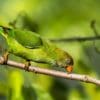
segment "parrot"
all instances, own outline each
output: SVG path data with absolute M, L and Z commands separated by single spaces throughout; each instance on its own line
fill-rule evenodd
M 72 57 L 65 51 L 56 46 L 57 45 L 53 43 L 49 40 L 44 38 L 38 34 L 34 32 L 27 30 L 16 29 L 8 27 L 2 26 L 0 26 L 0 35 L 4 37 L 7 44 L 7 48 L 8 47 L 6 52 L 5 52 L 3 56 L 4 58 L 4 63 L 2 64 L 6 64 L 8 59 L 8 55 L 11 54 L 13 54 L 26 60 L 27 61 L 27 65 L 26 63 L 25 67 L 27 71 L 30 65 L 30 61 L 38 63 L 41 63 L 50 64 L 48 65 L 53 66 L 65 68 L 65 70 L 69 73 L 71 73 L 73 70 L 73 66 L 74 62 Z

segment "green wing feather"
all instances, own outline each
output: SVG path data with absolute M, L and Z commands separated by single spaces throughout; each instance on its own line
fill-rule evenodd
M 14 37 L 12 38 L 16 38 L 14 39 L 16 40 L 22 45 L 27 48 L 33 49 L 34 48 L 38 48 L 43 45 L 42 40 L 40 36 L 34 32 L 29 31 L 25 30 L 23 31 L 16 29 L 12 30 L 9 30 L 12 32 L 9 32 L 9 35 Z

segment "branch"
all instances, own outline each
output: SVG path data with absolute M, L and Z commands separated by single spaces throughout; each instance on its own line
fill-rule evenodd
M 92 20 L 90 25 L 92 30 L 93 30 L 93 31 L 95 35 L 95 36 L 99 36 L 99 34 L 96 28 L 96 21 L 94 20 Z M 96 41 L 94 40 L 93 42 L 94 48 L 97 53 L 100 53 L 100 51 L 96 46 Z
M 82 42 L 89 41 L 100 40 L 100 36 L 97 31 L 95 25 L 96 21 L 94 20 L 92 20 L 90 24 L 90 26 L 94 32 L 95 34 L 95 36 L 87 37 L 78 37 L 68 38 L 64 38 L 60 39 L 62 38 L 58 39 L 50 39 L 51 41 L 56 42 Z
M 76 41 L 80 42 L 91 41 L 96 40 L 100 40 L 100 36 L 93 36 L 95 37 L 92 36 L 90 37 L 78 37 L 68 38 L 56 39 L 49 39 L 53 42 L 76 42 L 74 41 L 78 42 Z
M 90 77 L 86 75 L 74 74 L 70 74 L 63 72 L 53 70 L 41 68 L 32 66 L 29 66 L 29 72 L 32 72 L 40 74 L 48 75 L 58 77 L 72 80 L 76 80 L 80 81 L 94 84 L 99 85 L 100 85 L 100 80 L 98 80 L 94 78 Z M 7 66 L 8 65 L 12 67 L 21 69 L 25 70 L 25 64 L 19 63 L 12 61 L 8 60 L 7 62 Z M 3 64 L 4 60 L 4 58 L 2 57 L 0 57 L 0 64 Z

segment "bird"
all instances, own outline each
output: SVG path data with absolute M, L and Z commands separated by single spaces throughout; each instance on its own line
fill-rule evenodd
M 27 61 L 27 65 L 26 63 L 25 67 L 27 71 L 30 65 L 30 61 L 38 63 L 42 63 L 49 64 L 51 66 L 53 66 L 65 68 L 65 70 L 69 73 L 71 73 L 73 70 L 73 66 L 74 62 L 73 59 L 70 54 L 58 47 L 53 43 L 49 40 L 46 39 L 42 37 L 38 34 L 34 32 L 27 30 L 15 29 L 3 26 L 0 26 L 0 35 L 2 35 L 4 37 L 7 44 L 7 50 L 4 54 L 3 56 L 5 60 L 4 59 L 4 63 L 7 63 L 8 57 L 9 54 L 13 54 L 22 58 L 26 60 Z

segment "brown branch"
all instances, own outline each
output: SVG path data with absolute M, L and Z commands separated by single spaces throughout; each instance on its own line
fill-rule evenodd
M 89 37 L 78 37 L 68 38 L 64 38 L 60 39 L 62 38 L 58 39 L 49 39 L 53 42 L 76 42 L 74 41 L 79 42 L 92 41 L 96 40 L 100 40 L 100 36 L 93 36 Z
M 98 85 L 100 85 L 100 80 L 98 80 L 94 78 L 90 77 L 86 75 L 74 74 L 68 74 L 64 72 L 57 71 L 48 69 L 41 68 L 32 66 L 29 66 L 29 72 L 32 72 L 40 74 L 48 75 L 62 78 L 73 80 L 78 80 L 84 82 L 90 83 Z M 8 64 L 9 66 L 21 69 L 25 70 L 25 65 L 21 63 L 19 63 L 12 61 L 8 60 L 7 62 L 7 66 Z M 0 64 L 3 64 L 4 60 L 4 58 L 2 57 L 0 57 Z

